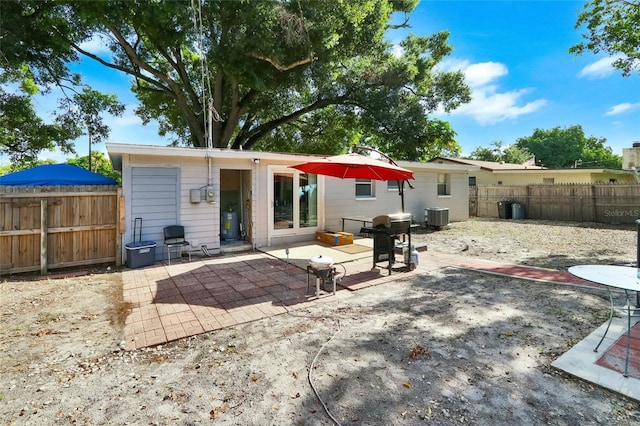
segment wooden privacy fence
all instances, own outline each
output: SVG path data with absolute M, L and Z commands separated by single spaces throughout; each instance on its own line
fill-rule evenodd
M 508 201 L 521 204 L 524 208 L 524 217 L 530 219 L 605 223 L 614 224 L 633 224 L 640 216 L 640 185 L 603 184 L 599 185 L 589 184 L 560 184 L 556 185 L 488 186 L 470 187 L 470 216 L 485 217 L 499 217 L 498 201 Z
M 120 219 L 120 190 L 115 186 L 71 186 L 49 187 L 0 187 L 0 211 L 2 215 L 0 222 L 0 274 L 20 273 L 40 270 L 44 274 L 50 269 L 93 264 L 110 263 L 121 264 Z

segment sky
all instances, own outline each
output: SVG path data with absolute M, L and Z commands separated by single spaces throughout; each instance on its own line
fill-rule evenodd
M 568 52 L 569 48 L 582 40 L 582 31 L 574 28 L 579 13 L 586 1 L 494 1 L 422 0 L 409 19 L 410 31 L 422 37 L 443 30 L 450 31 L 449 41 L 454 52 L 441 63 L 442 70 L 462 70 L 472 91 L 472 101 L 451 113 L 437 113 L 434 117 L 450 122 L 465 156 L 478 147 L 489 147 L 498 140 L 504 147 L 515 143 L 518 138 L 532 135 L 535 129 L 548 129 L 581 125 L 587 137 L 604 138 L 614 154 L 622 155 L 622 149 L 631 147 L 633 142 L 640 141 L 640 74 L 625 77 L 611 67 L 612 58 L 588 52 L 578 58 Z M 143 125 L 133 112 L 137 102 L 129 90 L 130 79 L 86 58 L 80 65 L 74 65 L 72 69 L 83 74 L 83 79 L 95 89 L 108 93 L 116 93 L 127 108 L 124 117 L 106 117 L 105 121 L 111 128 L 110 142 L 138 144 L 168 145 L 168 141 L 157 135 L 157 124 Z M 37 109 L 52 111 L 56 102 L 49 97 L 36 99 Z M 86 135 L 76 142 L 76 151 L 80 157 L 88 154 Z M 407 29 L 387 34 L 390 41 L 396 43 L 407 34 Z M 41 157 L 64 161 L 60 153 L 46 151 Z M 103 143 L 93 145 L 93 151 L 106 151 Z M 0 158 L 1 165 L 9 162 Z

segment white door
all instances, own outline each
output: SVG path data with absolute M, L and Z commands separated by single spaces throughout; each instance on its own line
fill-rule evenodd
M 320 201 L 318 175 L 305 174 L 290 168 L 273 166 L 269 170 L 269 203 L 270 207 L 269 218 L 270 234 L 276 236 L 310 234 L 314 234 L 319 225 L 319 206 L 318 201 Z

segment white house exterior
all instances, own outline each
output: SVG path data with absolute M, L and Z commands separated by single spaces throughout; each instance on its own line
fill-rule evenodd
M 124 223 L 123 244 L 134 241 L 133 228 L 135 218 L 142 218 L 142 240 L 157 242 L 156 260 L 163 259 L 163 227 L 176 224 L 183 225 L 187 239 L 196 250 L 203 245 L 214 251 L 248 246 L 256 248 L 297 241 L 314 240 L 316 230 L 342 231 L 342 218 L 346 216 L 373 216 L 401 212 L 401 199 L 395 182 L 343 180 L 336 178 L 304 174 L 290 166 L 313 160 L 319 156 L 219 149 L 189 148 L 108 143 L 107 150 L 115 170 L 121 171 L 124 203 Z M 477 168 L 472 166 L 399 161 L 398 165 L 414 171 L 413 190 L 405 186 L 405 211 L 412 213 L 414 222 L 423 223 L 425 207 L 449 208 L 449 222 L 468 219 L 468 172 Z M 347 220 L 344 231 L 357 233 L 363 224 Z M 233 216 L 226 215 L 232 210 Z

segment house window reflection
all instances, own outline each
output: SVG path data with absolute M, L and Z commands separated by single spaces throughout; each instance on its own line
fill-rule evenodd
M 311 174 L 301 174 L 299 180 L 299 219 L 300 227 L 314 227 L 318 225 L 317 206 L 318 206 L 317 202 L 318 198 L 317 194 L 318 190 L 317 175 Z

